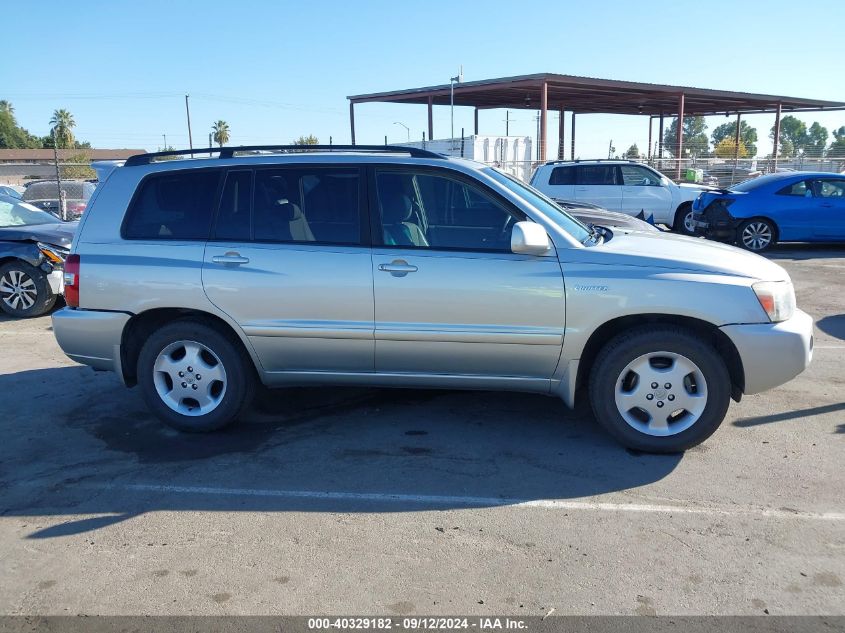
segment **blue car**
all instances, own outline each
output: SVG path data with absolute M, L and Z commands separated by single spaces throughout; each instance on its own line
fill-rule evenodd
M 845 242 L 845 175 L 822 172 L 785 172 L 767 175 L 740 183 L 729 189 L 702 192 L 693 204 L 693 217 L 696 235 L 736 244 L 751 251 L 760 252 L 779 242 Z

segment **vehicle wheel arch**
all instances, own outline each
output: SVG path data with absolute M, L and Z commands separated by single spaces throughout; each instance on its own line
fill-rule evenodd
M 676 208 L 672 217 L 672 221 L 670 227 L 673 230 L 677 230 L 679 218 L 683 218 L 686 213 L 692 211 L 693 202 L 688 200 L 680 202 Z
M 704 337 L 712 343 L 724 361 L 730 375 L 732 387 L 731 397 L 739 403 L 745 388 L 745 375 L 741 357 L 736 347 L 729 337 L 717 325 L 702 319 L 679 315 L 642 313 L 617 317 L 602 324 L 594 330 L 584 347 L 579 362 L 576 389 L 585 385 L 598 355 L 605 343 L 617 335 L 638 326 L 655 324 L 679 326 L 697 335 Z
M 251 360 L 254 369 L 259 375 L 261 366 L 252 346 L 235 326 L 219 316 L 202 310 L 181 308 L 152 308 L 132 316 L 125 326 L 121 337 L 121 363 L 124 383 L 131 387 L 137 385 L 137 364 L 141 349 L 148 336 L 164 325 L 179 320 L 195 320 L 211 327 L 229 338 L 244 351 Z

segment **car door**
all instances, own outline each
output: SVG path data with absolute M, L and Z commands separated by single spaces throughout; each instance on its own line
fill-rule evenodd
M 651 216 L 661 218 L 667 217 L 672 201 L 671 191 L 663 185 L 662 180 L 656 173 L 642 166 L 631 164 L 619 166 L 622 180 L 622 194 L 621 209 L 624 213 L 635 216 L 642 212 L 645 218 Z
M 818 205 L 817 220 L 814 224 L 814 237 L 826 240 L 845 240 L 845 178 L 837 177 L 821 178 L 814 181 L 813 188 L 815 195 L 815 201 Z
M 255 348 L 266 372 L 373 372 L 374 364 L 372 271 L 362 170 L 355 166 L 292 166 L 228 171 L 211 240 L 207 243 L 203 266 L 203 284 L 208 298 L 239 324 Z
M 575 201 L 594 204 L 613 211 L 622 211 L 622 189 L 618 167 L 614 165 L 598 164 L 594 165 L 577 165 L 576 170 Z
M 755 207 L 766 210 L 760 213 L 768 217 L 778 225 L 778 238 L 782 241 L 790 241 L 810 239 L 814 237 L 815 233 L 814 223 L 818 220 L 820 209 L 818 200 L 814 195 L 812 181 L 803 179 L 793 181 L 776 191 L 774 195 L 756 194 L 752 191 L 749 196 L 757 195 L 760 199 L 756 201 Z
M 534 388 L 547 384 L 555 369 L 561 350 L 565 321 L 565 300 L 561 268 L 553 252 L 546 256 L 517 255 L 510 251 L 511 225 L 525 217 L 512 205 L 472 179 L 450 170 L 386 166 L 372 169 L 370 205 L 373 228 L 373 275 L 375 302 L 376 372 L 390 374 L 489 377 L 510 377 Z

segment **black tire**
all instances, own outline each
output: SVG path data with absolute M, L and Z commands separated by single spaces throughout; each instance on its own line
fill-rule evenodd
M 626 447 L 651 453 L 673 453 L 683 451 L 699 444 L 713 434 L 723 421 L 729 405 L 731 390 L 730 376 L 723 360 L 711 343 L 683 327 L 657 325 L 638 327 L 615 337 L 606 344 L 595 360 L 590 375 L 589 391 L 592 408 L 599 423 L 615 438 Z M 689 427 L 673 435 L 655 436 L 638 430 L 626 421 L 616 404 L 616 389 L 622 373 L 629 364 L 643 355 L 656 352 L 666 352 L 682 356 L 696 365 L 705 378 L 707 394 L 706 404 L 697 420 Z
M 254 367 L 251 360 L 234 336 L 228 333 L 223 333 L 210 324 L 199 320 L 187 319 L 168 324 L 155 331 L 142 346 L 137 363 L 138 383 L 145 401 L 153 413 L 167 424 L 181 431 L 198 433 L 218 430 L 235 422 L 251 403 L 255 392 L 255 378 Z M 171 408 L 159 394 L 157 383 L 162 385 L 162 373 L 153 371 L 159 355 L 169 346 L 176 345 L 181 341 L 194 342 L 208 349 L 222 365 L 225 373 L 224 387 L 215 408 L 204 414 L 187 415 Z M 201 374 L 192 372 L 190 378 L 192 388 L 195 380 L 200 388 L 207 388 L 201 382 Z M 171 382 L 174 391 L 180 386 Z M 199 368 L 191 368 L 197 373 Z M 191 396 L 189 391 L 184 395 Z
M 752 218 L 745 221 L 738 227 L 737 231 L 736 244 L 742 248 L 757 253 L 766 251 L 777 243 L 778 235 L 778 228 L 773 222 L 765 218 Z M 761 236 L 758 239 L 754 240 L 754 235 Z M 770 236 L 767 242 L 764 238 L 766 235 Z
M 40 316 L 49 311 L 55 304 L 57 297 L 51 290 L 46 274 L 42 271 L 21 260 L 15 260 L 0 267 L 0 308 L 9 315 L 18 318 L 28 318 Z M 23 293 L 13 293 L 10 288 L 23 288 Z M 31 305 L 24 307 L 28 301 L 32 301 Z M 28 292 L 27 288 L 32 288 L 34 293 Z
M 694 229 L 691 230 L 687 228 L 685 221 L 687 217 L 692 215 L 692 203 L 684 203 L 679 206 L 676 212 L 672 229 L 675 232 L 683 235 L 692 236 L 696 235 Z

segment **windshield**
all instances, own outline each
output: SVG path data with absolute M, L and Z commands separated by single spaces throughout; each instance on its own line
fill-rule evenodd
M 583 243 L 592 236 L 591 230 L 543 194 L 512 176 L 492 167 L 486 167 L 483 172 L 514 193 L 556 222 L 579 242 Z
M 55 223 L 60 222 L 56 217 L 29 204 L 5 197 L 0 199 L 0 228 Z

